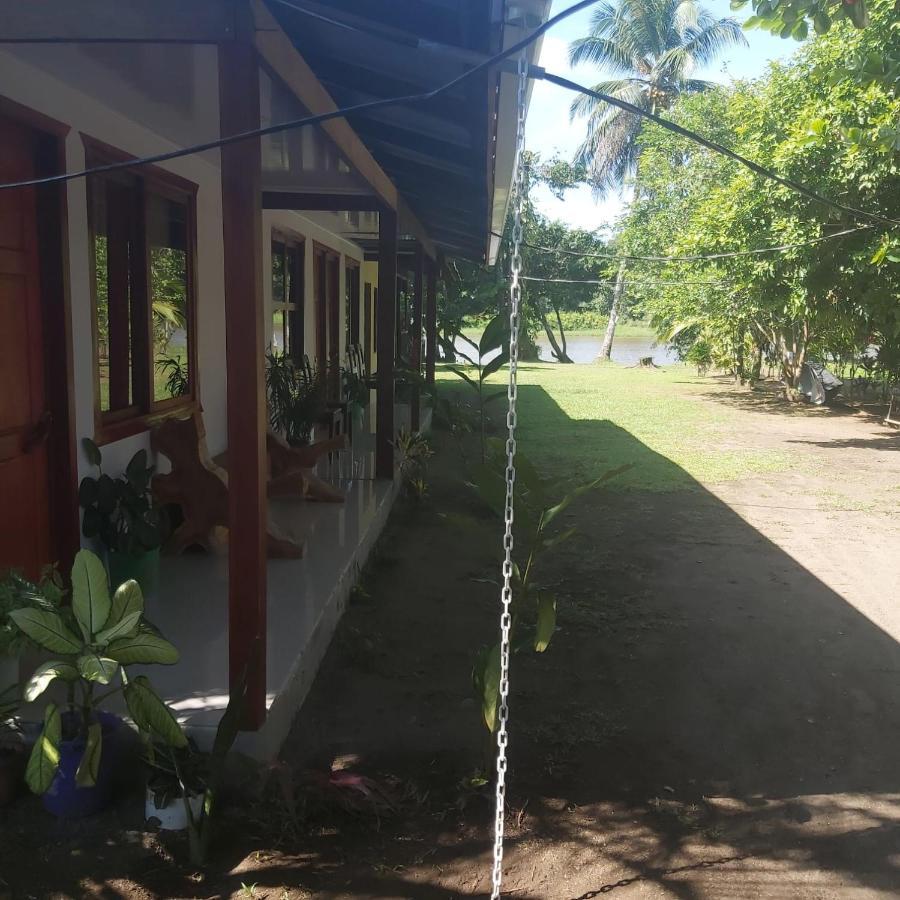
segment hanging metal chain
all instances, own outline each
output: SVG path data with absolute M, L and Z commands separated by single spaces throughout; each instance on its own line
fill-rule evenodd
M 526 189 L 523 154 L 524 143 L 528 63 L 524 50 L 518 64 L 517 137 L 513 191 L 513 217 L 510 268 L 510 339 L 505 482 L 506 486 L 503 547 L 504 557 L 502 569 L 499 701 L 498 708 L 494 848 L 492 878 L 492 900 L 499 900 L 501 892 L 505 812 L 506 776 L 507 767 L 509 670 L 513 561 L 513 539 L 516 441 L 518 344 L 520 319 L 523 222 L 522 215 Z

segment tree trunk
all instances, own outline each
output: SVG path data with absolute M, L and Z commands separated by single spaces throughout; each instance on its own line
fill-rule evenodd
M 568 356 L 567 349 L 567 340 L 566 338 L 559 308 L 554 305 L 554 310 L 556 315 L 557 323 L 559 330 L 561 343 L 562 357 L 558 359 L 561 362 L 572 364 L 575 362 Z
M 449 330 L 437 333 L 437 342 L 441 349 L 442 353 L 442 362 L 455 363 L 457 360 L 454 343 L 454 339 L 455 335 L 451 334 Z
M 607 327 L 598 357 L 598 361 L 607 361 L 611 359 L 611 353 L 624 290 L 624 283 L 626 264 L 624 259 L 620 261 L 615 283 Z
M 547 317 L 546 312 L 542 303 L 538 303 L 537 306 L 541 322 L 551 346 L 551 352 L 558 362 L 570 364 L 574 362 L 568 356 L 565 349 L 565 344 L 561 347 L 557 339 L 554 331 Z M 562 329 L 561 322 L 559 327 Z
M 751 375 L 751 383 L 756 383 L 760 381 L 761 377 L 764 350 L 762 344 L 756 344 L 756 353 L 754 361 L 753 368 Z

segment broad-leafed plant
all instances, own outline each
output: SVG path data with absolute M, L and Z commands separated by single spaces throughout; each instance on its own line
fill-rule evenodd
M 514 653 L 530 649 L 541 654 L 547 649 L 556 629 L 557 598 L 540 580 L 539 571 L 544 560 L 577 533 L 577 527 L 560 527 L 560 516 L 574 500 L 631 468 L 629 464 L 606 472 L 602 475 L 559 496 L 552 491 L 552 483 L 541 477 L 532 463 L 519 451 L 515 456 L 516 474 L 514 501 L 515 521 L 515 555 L 512 569 L 511 640 Z M 507 459 L 505 442 L 495 439 L 489 442 L 486 462 L 471 471 L 469 483 L 483 503 L 500 521 L 504 520 L 506 500 L 505 472 Z M 500 678 L 500 645 L 496 644 L 480 650 L 473 669 L 473 685 L 485 725 L 490 732 L 495 730 Z
M 175 647 L 143 621 L 143 597 L 136 581 L 126 581 L 110 596 L 106 571 L 99 557 L 83 549 L 76 556 L 71 575 L 72 601 L 69 608 L 20 608 L 9 614 L 16 626 L 37 645 L 53 654 L 53 658 L 41 664 L 24 687 L 24 699 L 30 703 L 38 699 L 55 680 L 63 681 L 68 692 L 64 711 L 52 701 L 45 708 L 43 729 L 30 755 L 25 778 L 33 793 L 42 794 L 48 790 L 58 770 L 62 740 L 82 739 L 85 747 L 76 775 L 77 785 L 88 788 L 96 783 L 103 750 L 102 727 L 96 712 L 108 698 L 121 692 L 132 720 L 139 729 L 176 748 L 186 746 L 186 737 L 172 712 L 158 696 L 145 675 L 129 676 L 126 667 L 136 664 L 174 664 L 180 657 Z
M 472 356 L 457 348 L 456 353 L 468 362 L 473 368 L 472 374 L 457 366 L 448 366 L 449 370 L 465 381 L 474 392 L 476 397 L 482 462 L 486 457 L 485 428 L 485 413 L 487 404 L 506 396 L 506 389 L 489 391 L 487 387 L 487 379 L 509 362 L 509 317 L 505 314 L 499 314 L 488 322 L 477 344 L 460 333 L 459 337 L 472 349 Z M 488 362 L 485 358 L 495 352 L 497 353 Z
M 88 459 L 98 470 L 98 477 L 85 476 L 79 487 L 79 502 L 83 509 L 82 532 L 86 538 L 98 538 L 107 549 L 136 556 L 161 546 L 165 535 L 165 522 L 162 510 L 155 504 L 150 486 L 154 468 L 148 465 L 147 452 L 141 448 L 130 460 L 123 475 L 113 478 L 102 471 L 102 452 L 92 440 L 85 438 L 82 443 Z

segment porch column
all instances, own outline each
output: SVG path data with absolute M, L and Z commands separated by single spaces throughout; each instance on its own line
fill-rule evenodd
M 436 348 L 436 334 L 437 330 L 436 313 L 437 264 L 435 260 L 428 259 L 426 269 L 427 277 L 426 290 L 426 385 L 434 386 L 435 380 Z
M 424 277 L 424 253 L 421 244 L 417 243 L 415 252 L 414 271 L 413 316 L 413 341 L 411 349 L 411 365 L 417 376 L 421 376 L 422 313 L 423 309 Z M 411 431 L 416 432 L 420 427 L 420 414 L 421 396 L 420 383 L 416 380 L 411 393 Z
M 254 730 L 264 722 L 266 710 L 266 551 L 265 429 L 266 413 L 263 359 L 264 333 L 261 237 L 261 156 L 259 140 L 245 140 L 221 148 L 222 209 L 224 248 L 225 367 L 227 380 L 227 429 L 230 478 L 229 485 L 229 677 L 232 688 L 246 669 L 248 681 L 243 726 Z M 232 42 L 219 44 L 220 134 L 227 135 L 260 127 L 258 58 L 252 43 L 252 22 L 247 22 Z
M 398 225 L 396 210 L 382 207 L 379 212 L 377 325 L 377 354 L 376 437 L 375 468 L 377 477 L 393 479 L 394 475 L 394 394 L 395 332 L 397 301 L 397 271 Z

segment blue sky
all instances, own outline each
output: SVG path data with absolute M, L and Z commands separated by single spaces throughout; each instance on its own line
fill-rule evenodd
M 570 122 L 568 112 L 572 97 L 568 92 L 543 82 L 537 82 L 534 87 L 526 128 L 526 147 L 547 158 L 556 154 L 570 159 L 584 135 L 583 122 Z M 792 40 L 784 40 L 757 29 L 746 32 L 748 46 L 729 49 L 713 67 L 697 72 L 697 77 L 726 83 L 734 79 L 753 78 L 763 74 L 771 61 L 787 59 L 799 46 Z M 533 193 L 538 210 L 551 218 L 563 220 L 572 226 L 594 230 L 611 224 L 624 207 L 621 197 L 611 196 L 596 203 L 587 187 L 570 191 L 564 201 L 557 200 L 547 190 L 540 188 Z M 589 8 L 563 21 L 545 36 L 539 63 L 550 71 L 570 78 L 579 83 L 590 85 L 601 77 L 598 69 L 587 65 L 573 69 L 568 66 L 568 45 L 574 39 L 588 32 L 591 12 Z M 743 22 L 749 15 L 749 6 L 737 12 L 730 11 L 728 0 L 706 0 L 703 5 L 719 17 L 732 16 Z M 574 0 L 554 0 L 551 15 L 571 5 Z

